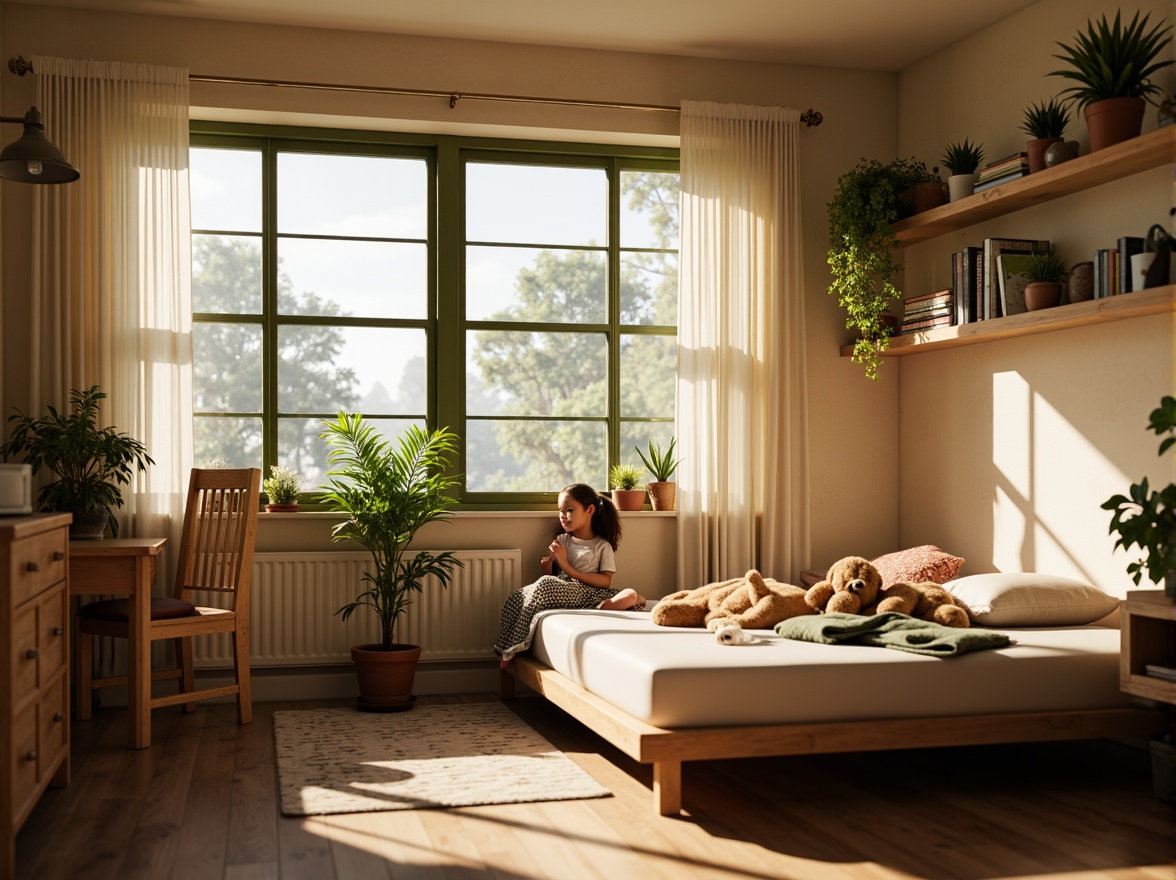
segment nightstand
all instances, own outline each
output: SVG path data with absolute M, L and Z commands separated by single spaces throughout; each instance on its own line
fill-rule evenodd
M 1128 591 L 1127 597 L 1120 610 L 1122 616 L 1121 627 L 1120 688 L 1127 693 L 1176 706 L 1176 681 L 1147 673 L 1146 665 L 1153 664 L 1176 668 L 1176 604 L 1161 590 Z

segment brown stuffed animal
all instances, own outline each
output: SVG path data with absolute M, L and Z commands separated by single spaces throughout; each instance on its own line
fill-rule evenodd
M 815 613 L 805 602 L 805 592 L 802 588 L 765 578 L 753 568 L 744 577 L 710 584 L 693 590 L 680 591 L 663 598 L 650 614 L 653 622 L 658 625 L 680 627 L 700 627 L 719 619 L 731 619 L 744 629 L 768 629 L 788 618 Z
M 863 557 L 851 556 L 837 561 L 829 569 L 826 578 L 810 587 L 805 596 L 807 605 L 816 612 L 841 612 L 853 614 L 872 614 L 882 589 L 882 578 L 872 564 Z
M 970 628 L 970 622 L 966 605 L 941 586 L 933 582 L 922 582 L 917 584 L 895 583 L 885 589 L 886 597 L 878 603 L 876 612 L 897 611 L 919 619 L 931 621 L 955 628 Z

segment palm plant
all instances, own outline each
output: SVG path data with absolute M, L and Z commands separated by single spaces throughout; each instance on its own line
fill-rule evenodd
M 1109 98 L 1136 97 L 1146 100 L 1161 92 L 1160 86 L 1151 81 L 1151 76 L 1164 67 L 1175 63 L 1172 59 L 1158 61 L 1154 60 L 1169 42 L 1171 26 L 1162 21 L 1149 31 L 1147 27 L 1150 14 L 1140 19 L 1138 10 L 1124 29 L 1118 11 L 1112 26 L 1105 15 L 1096 23 L 1088 20 L 1086 33 L 1079 31 L 1075 36 L 1073 46 L 1057 43 L 1064 53 L 1054 57 L 1068 64 L 1069 68 L 1053 71 L 1048 74 L 1072 80 L 1077 84 L 1062 90 L 1080 107 Z
M 327 481 L 319 495 L 329 508 L 349 515 L 332 529 L 333 541 L 356 540 L 370 552 L 373 566 L 363 576 L 369 588 L 337 611 L 345 622 L 358 607 L 370 607 L 380 618 L 383 651 L 395 650 L 394 627 L 411 602 L 411 594 L 422 592 L 425 579 L 434 576 L 443 588 L 451 582 L 453 569 L 464 565 L 452 552 L 408 554 L 407 549 L 420 527 L 449 515 L 449 508 L 455 501 L 451 493 L 460 478 L 447 472 L 451 457 L 456 451 L 457 436 L 443 427 L 429 433 L 414 425 L 406 429 L 395 447 L 360 416 L 340 412 L 335 422 L 324 422 L 325 430 L 320 436 L 329 446 Z
M 962 142 L 954 142 L 948 145 L 940 162 L 955 175 L 975 173 L 979 168 L 984 156 L 982 145 L 971 144 L 967 138 Z
M 637 446 L 635 448 L 643 463 L 656 481 L 661 482 L 669 481 L 681 459 L 673 459 L 676 440 L 672 437 L 664 450 L 650 438 L 647 445 L 648 457 Z
M 1070 120 L 1070 113 L 1068 108 L 1055 97 L 1051 97 L 1047 102 L 1034 103 L 1025 109 L 1022 129 L 1033 138 L 1038 139 L 1059 138 L 1064 136 L 1064 131 Z

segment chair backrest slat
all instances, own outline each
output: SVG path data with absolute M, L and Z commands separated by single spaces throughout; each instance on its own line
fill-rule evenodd
M 256 468 L 223 469 L 193 469 L 190 479 L 174 593 L 175 597 L 192 600 L 191 592 L 204 590 L 234 594 L 233 607 L 247 607 L 259 504 L 260 470 Z

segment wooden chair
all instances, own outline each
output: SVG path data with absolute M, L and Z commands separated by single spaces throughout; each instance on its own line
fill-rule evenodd
M 260 469 L 195 469 L 191 472 L 173 593 L 170 598 L 151 598 L 150 640 L 174 639 L 179 666 L 142 672 L 153 680 L 179 678 L 181 692 L 149 699 L 150 709 L 183 703 L 185 711 L 195 711 L 195 701 L 236 693 L 238 723 L 252 722 L 249 637 L 249 602 L 259 501 Z M 86 721 L 91 715 L 92 689 L 128 683 L 128 676 L 92 678 L 92 636 L 129 637 L 130 599 L 121 598 L 92 602 L 80 608 L 77 617 L 77 719 Z M 191 637 L 232 632 L 235 680 L 232 685 L 195 691 Z M 228 595 L 227 609 L 194 605 L 194 591 L 218 592 Z

